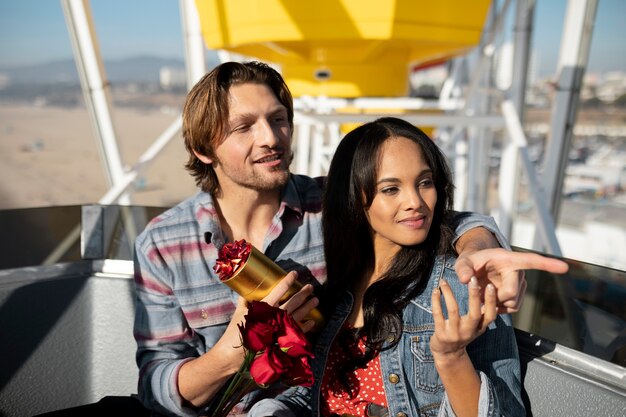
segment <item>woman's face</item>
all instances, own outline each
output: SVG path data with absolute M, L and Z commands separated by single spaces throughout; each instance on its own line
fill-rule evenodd
M 388 139 L 380 149 L 379 164 L 376 181 L 376 193 L 371 205 L 366 211 L 367 216 L 372 232 L 374 246 L 376 252 L 383 251 L 394 253 L 402 246 L 408 246 L 422 243 L 427 237 L 432 221 L 437 200 L 437 193 L 430 168 L 426 162 L 421 149 L 416 143 L 404 137 Z

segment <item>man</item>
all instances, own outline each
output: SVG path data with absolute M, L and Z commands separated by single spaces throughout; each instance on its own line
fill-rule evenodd
M 310 283 L 283 305 L 299 322 L 319 303 L 312 295 L 314 286 L 325 281 L 325 266 L 320 226 L 321 183 L 315 179 L 289 173 L 293 119 L 292 97 L 281 76 L 264 63 L 223 63 L 201 79 L 188 94 L 183 115 L 183 134 L 189 157 L 187 166 L 202 191 L 153 220 L 136 241 L 136 272 L 137 312 L 135 322 L 135 337 L 138 343 L 137 360 L 140 369 L 139 394 L 144 405 L 160 413 L 189 416 L 202 414 L 215 398 L 219 398 L 224 384 L 238 369 L 244 357 L 238 327 L 247 311 L 245 302 L 219 280 L 213 270 L 219 247 L 228 242 L 244 238 L 291 273 L 264 300 L 275 305 L 295 279 Z M 492 219 L 466 213 L 458 217 L 456 250 L 460 252 L 457 271 L 462 280 L 468 281 L 472 275 L 492 280 L 496 286 L 502 311 L 517 311 L 526 282 L 517 270 L 531 268 L 563 270 L 558 262 L 534 255 L 516 254 L 500 249 L 480 250 L 499 246 L 491 232 L 498 233 Z M 303 328 L 311 331 L 313 322 L 305 322 Z

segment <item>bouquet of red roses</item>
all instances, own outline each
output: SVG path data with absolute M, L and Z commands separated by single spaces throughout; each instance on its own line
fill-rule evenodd
M 239 324 L 243 346 L 246 352 L 244 360 L 239 370 L 234 376 L 212 415 L 216 417 L 226 416 L 233 407 L 248 393 L 257 387 L 264 388 L 278 381 L 290 386 L 300 385 L 308 387 L 312 385 L 313 377 L 309 362 L 313 355 L 311 345 L 298 325 L 287 311 L 260 301 L 252 301 L 245 319 L 245 324 Z

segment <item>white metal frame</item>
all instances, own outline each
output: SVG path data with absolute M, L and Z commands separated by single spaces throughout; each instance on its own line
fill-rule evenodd
M 532 25 L 534 14 L 535 0 L 518 0 L 515 17 L 514 34 L 514 45 L 512 71 L 511 78 L 512 82 L 508 95 L 514 106 L 517 114 L 522 124 L 524 119 L 525 97 L 529 60 L 530 44 L 532 33 Z M 499 202 L 498 225 L 500 229 L 507 238 L 511 239 L 512 235 L 513 221 L 517 204 L 518 188 L 520 177 L 520 160 L 518 148 L 514 142 L 510 141 L 504 148 L 502 152 L 500 165 L 498 198 Z

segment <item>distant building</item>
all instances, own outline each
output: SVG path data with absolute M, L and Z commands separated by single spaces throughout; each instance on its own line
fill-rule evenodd
M 10 81 L 10 77 L 6 74 L 0 73 L 0 90 L 3 89 L 9 85 Z
M 170 90 L 186 86 L 186 73 L 185 69 L 168 67 L 162 67 L 159 72 L 159 83 L 161 88 L 165 90 Z
M 535 81 L 527 86 L 526 95 L 526 103 L 529 107 L 540 108 L 549 108 L 551 104 L 551 97 L 554 91 L 554 82 L 550 79 L 543 78 L 535 80 Z
M 586 73 L 584 77 L 580 93 L 580 99 L 584 102 L 596 98 L 596 93 L 600 79 L 600 75 L 596 73 Z
M 626 73 L 619 71 L 605 73 L 596 90 L 597 98 L 605 102 L 610 103 L 616 100 L 623 95 L 626 94 Z
M 584 164 L 571 164 L 567 167 L 564 185 L 564 194 L 567 196 L 573 196 L 579 194 L 587 194 L 591 193 L 597 197 L 602 197 L 613 196 L 626 189 L 626 154 L 617 150 L 612 146 L 607 144 L 588 157 Z

